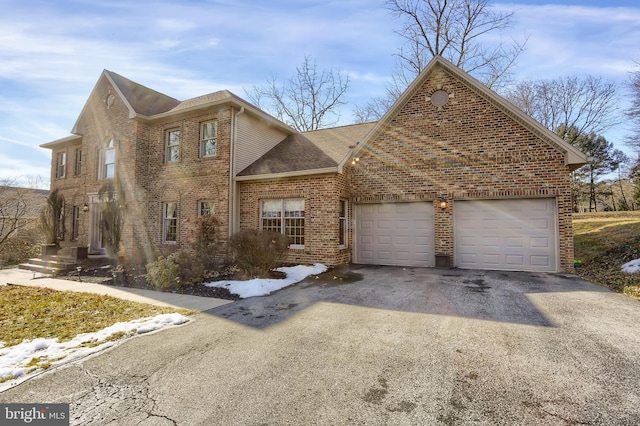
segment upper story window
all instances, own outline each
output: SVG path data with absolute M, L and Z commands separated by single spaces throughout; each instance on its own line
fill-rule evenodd
M 115 143 L 112 138 L 106 145 L 104 149 L 100 151 L 99 167 L 98 174 L 98 179 L 109 179 L 114 178 L 115 172 L 116 153 L 115 148 Z
M 214 121 L 207 122 L 201 123 L 200 130 L 200 155 L 202 158 L 216 156 L 217 154 L 217 123 L 218 122 Z
M 212 215 L 215 213 L 213 201 L 203 200 L 203 201 L 199 201 L 198 206 L 198 215 L 201 216 L 207 216 Z
M 304 248 L 305 221 L 304 217 L 305 201 L 304 199 L 293 198 L 289 199 L 263 200 L 261 208 L 261 229 L 265 230 L 269 230 L 284 234 L 289 239 L 291 248 Z
M 81 148 L 76 148 L 75 151 L 75 159 L 74 174 L 79 176 L 82 172 L 83 153 Z
M 59 152 L 61 153 L 57 153 L 56 160 L 56 178 L 64 178 L 66 174 L 66 153 L 64 152 Z
M 176 162 L 180 160 L 180 148 L 181 130 L 177 129 L 166 131 L 165 154 L 165 162 Z

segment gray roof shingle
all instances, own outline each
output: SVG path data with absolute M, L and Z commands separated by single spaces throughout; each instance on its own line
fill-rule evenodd
M 148 116 L 150 116 L 168 111 L 180 104 L 180 101 L 149 88 L 134 82 L 116 73 L 105 70 L 114 83 L 126 99 L 126 100 L 136 113 Z
M 290 135 L 261 157 L 238 174 L 240 176 L 247 176 L 282 173 L 336 167 L 337 162 L 324 153 L 322 150 L 312 143 L 301 133 Z

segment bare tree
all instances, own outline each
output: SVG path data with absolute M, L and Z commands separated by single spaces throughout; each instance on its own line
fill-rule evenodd
M 498 33 L 512 25 L 514 12 L 504 13 L 494 10 L 488 0 L 386 0 L 386 4 L 391 13 L 402 22 L 396 33 L 405 40 L 405 44 L 399 48 L 396 54 L 396 65 L 385 95 L 388 99 L 383 102 L 379 98 L 362 107 L 355 107 L 354 112 L 355 121 L 362 122 L 379 119 L 386 111 L 381 108 L 386 104 L 392 104 L 406 88 L 425 67 L 434 56 L 440 55 L 458 67 L 473 75 L 490 88 L 502 87 L 508 82 L 511 70 L 515 65 L 518 57 L 524 50 L 526 39 L 522 42 L 513 41 L 508 45 L 501 41 L 492 45 L 488 40 L 488 35 Z
M 631 106 L 627 109 L 626 114 L 631 120 L 633 124 L 633 128 L 632 135 L 627 138 L 627 142 L 633 147 L 640 149 L 640 69 L 631 74 L 630 79 L 629 86 L 631 93 Z M 640 67 L 640 63 L 636 63 L 638 67 Z
M 0 249 L 9 238 L 20 230 L 25 224 L 24 220 L 27 212 L 26 188 L 22 188 L 15 186 L 15 181 L 8 179 L 3 179 L 0 183 Z
M 65 204 L 65 199 L 58 189 L 54 189 L 49 195 L 46 201 L 46 204 L 40 213 L 40 226 L 45 235 L 46 244 L 53 244 L 59 248 L 60 246 L 60 241 L 63 240 L 66 232 L 64 216 Z
M 348 76 L 333 68 L 328 70 L 318 70 L 316 61 L 305 55 L 302 64 L 296 68 L 296 75 L 283 82 L 279 81 L 275 76 L 271 77 L 264 86 L 253 86 L 252 90 L 245 92 L 250 100 L 276 117 L 299 131 L 310 131 L 336 124 L 340 119 L 339 107 L 345 104 L 343 97 L 348 88 L 350 82 Z
M 594 76 L 576 77 L 568 76 L 550 80 L 525 81 L 518 84 L 507 93 L 507 97 L 511 102 L 549 129 L 557 132 L 563 138 L 567 138 L 569 129 L 574 130 L 573 137 L 578 137 L 592 133 L 600 134 L 620 122 L 618 113 L 619 90 L 617 84 Z

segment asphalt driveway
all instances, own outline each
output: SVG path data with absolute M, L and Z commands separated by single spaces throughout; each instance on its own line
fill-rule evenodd
M 570 275 L 354 266 L 337 270 L 266 297 L 243 300 L 201 313 L 191 324 L 132 339 L 114 349 L 77 364 L 38 377 L 0 394 L 0 402 L 70 402 L 72 424 L 113 425 L 349 424 L 490 425 L 640 424 L 640 303 L 588 283 Z

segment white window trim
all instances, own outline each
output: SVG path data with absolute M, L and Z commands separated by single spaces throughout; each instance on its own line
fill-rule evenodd
M 200 123 L 200 158 L 208 158 L 217 156 L 217 131 L 218 127 L 217 124 L 217 120 L 213 120 Z M 214 123 L 214 134 L 212 139 L 205 139 L 203 130 L 205 125 L 209 124 Z M 209 141 L 213 141 L 215 146 L 214 153 L 211 155 L 205 155 L 205 144 Z
M 181 129 L 177 128 L 167 129 L 165 132 L 165 138 L 164 147 L 165 145 L 164 154 L 164 163 L 175 163 L 180 162 L 181 158 L 180 148 L 181 148 L 182 137 L 182 133 Z M 178 141 L 175 145 L 170 145 L 170 135 L 175 132 L 178 132 Z M 176 159 L 174 160 L 170 158 L 170 152 L 173 147 L 177 147 L 178 154 Z
M 66 174 L 66 152 L 58 152 L 56 155 L 56 178 L 60 179 L 65 178 Z
M 162 204 L 162 244 L 177 244 L 178 236 L 178 203 L 172 202 L 166 202 Z M 175 220 L 176 223 L 175 240 L 166 240 L 167 234 L 167 226 L 169 220 Z M 166 207 L 171 204 L 175 205 L 175 212 L 176 218 L 169 218 L 166 216 L 167 208 Z
M 348 248 L 348 219 L 349 213 L 348 206 L 349 208 L 348 200 L 344 199 L 339 199 L 339 222 L 340 230 L 343 234 L 344 238 L 344 244 L 339 244 L 340 249 Z M 345 216 L 341 216 L 341 207 L 344 202 L 344 212 Z
M 117 163 L 115 144 L 112 138 L 104 147 L 99 153 L 99 163 L 98 178 L 99 180 L 112 179 L 115 177 L 116 169 L 116 161 Z M 108 151 L 113 151 L 113 163 L 106 163 Z M 107 166 L 113 164 L 113 176 L 108 176 L 107 170 Z
M 306 200 L 301 197 L 288 197 L 286 198 L 264 199 L 260 201 L 260 230 L 263 230 L 263 219 L 265 219 L 263 216 L 263 208 L 264 202 L 269 200 L 274 201 L 280 201 L 281 205 L 280 216 L 280 233 L 286 236 L 285 215 L 285 209 L 284 205 L 286 200 L 302 200 L 304 203 L 304 209 L 305 215 L 303 218 L 305 221 L 304 227 L 305 233 L 304 237 L 306 240 L 307 234 L 306 236 Z M 305 245 L 303 244 L 291 244 L 287 247 L 290 249 L 304 249 Z
M 84 154 L 82 148 L 77 148 L 76 147 L 75 152 L 74 174 L 77 176 L 82 174 L 82 170 L 83 158 Z

